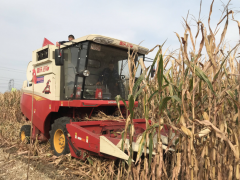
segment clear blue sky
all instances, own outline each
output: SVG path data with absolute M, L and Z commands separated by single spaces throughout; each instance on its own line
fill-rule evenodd
M 189 20 L 191 19 L 192 15 L 198 18 L 199 10 L 200 0 L 152 0 L 148 1 L 144 0 L 123 0 L 119 1 L 107 0 L 89 1 L 75 0 L 64 1 L 46 0 L 14 0 L 0 0 L 0 88 L 0 92 L 5 92 L 8 88 L 9 79 L 15 79 L 15 88 L 20 88 L 23 82 L 26 78 L 26 70 L 28 62 L 32 59 L 32 51 L 41 47 L 44 36 L 54 43 L 61 40 L 67 40 L 67 35 L 72 34 L 77 38 L 89 34 L 99 34 L 120 39 L 137 44 L 143 40 L 142 45 L 150 49 L 168 39 L 165 48 L 170 47 L 172 50 L 180 47 L 174 31 L 183 36 L 184 30 L 181 23 L 182 17 L 186 17 L 188 10 L 190 11 Z M 228 0 L 215 0 L 211 21 L 211 25 L 214 30 L 221 16 L 222 2 L 226 4 Z M 230 21 L 226 39 L 235 42 L 239 40 L 239 34 L 236 22 Z M 210 0 L 203 0 L 201 17 L 206 27 L 211 2 Z M 230 7 L 234 10 L 240 10 L 240 0 L 232 0 Z M 240 14 L 237 14 L 234 18 L 240 21 Z M 148 55 L 154 58 L 156 51 Z M 194 26 L 194 20 L 190 23 Z M 220 35 L 222 27 L 219 32 Z

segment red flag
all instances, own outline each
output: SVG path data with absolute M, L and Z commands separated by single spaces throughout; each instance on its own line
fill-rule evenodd
M 50 44 L 53 45 L 54 45 L 52 42 L 45 38 L 44 39 L 43 43 L 42 47 L 43 47 Z
M 33 76 L 33 83 L 36 84 L 37 82 L 36 72 L 34 68 L 33 70 L 33 74 L 32 72 Z

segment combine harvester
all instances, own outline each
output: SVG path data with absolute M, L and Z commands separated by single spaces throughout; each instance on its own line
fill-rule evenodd
M 107 115 L 111 115 L 118 110 L 117 104 L 114 97 L 119 94 L 123 98 L 127 99 L 128 95 L 128 48 L 139 51 L 135 61 L 137 62 L 140 58 L 144 58 L 149 49 L 120 40 L 98 35 L 88 35 L 63 44 L 58 47 L 49 43 L 41 48 L 32 52 L 32 61 L 28 64 L 27 71 L 27 79 L 23 84 L 22 88 L 23 92 L 21 99 L 21 110 L 27 120 L 31 120 L 32 106 L 32 93 L 34 85 L 32 138 L 34 141 L 37 137 L 40 142 L 50 141 L 51 148 L 56 156 L 70 153 L 74 158 L 84 159 L 89 155 L 96 155 L 114 159 L 117 158 L 128 160 L 129 156 L 121 150 L 122 139 L 121 134 L 125 127 L 125 121 L 107 120 L 90 120 L 91 116 L 101 111 Z M 141 135 L 146 129 L 145 119 L 134 119 L 135 133 L 133 139 L 133 150 L 138 152 L 138 145 L 141 139 Z M 114 64 L 114 68 L 118 75 L 118 79 L 115 80 L 116 85 L 107 87 L 106 83 L 98 81 L 106 77 L 101 77 L 103 70 L 109 67 L 109 64 Z M 20 136 L 22 141 L 30 137 L 31 125 L 25 125 L 21 127 Z M 166 149 L 167 145 L 167 128 L 162 131 L 163 148 Z M 126 110 L 123 102 L 119 102 L 123 116 L 126 116 Z M 37 79 L 37 83 L 33 85 L 32 76 L 35 69 Z M 136 73 L 136 77 L 141 74 L 140 66 Z M 124 151 L 129 147 L 127 138 Z M 138 105 L 136 101 L 135 107 Z

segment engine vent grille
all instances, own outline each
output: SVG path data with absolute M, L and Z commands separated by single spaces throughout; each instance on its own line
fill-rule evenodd
M 48 49 L 43 49 L 45 50 L 42 50 L 38 52 L 37 53 L 37 59 L 38 61 L 48 58 Z

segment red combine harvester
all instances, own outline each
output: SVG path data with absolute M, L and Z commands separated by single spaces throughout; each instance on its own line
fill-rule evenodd
M 136 63 L 140 57 L 144 59 L 148 49 L 143 47 L 119 40 L 99 35 L 88 35 L 63 44 L 59 47 L 49 44 L 37 50 L 33 51 L 32 60 L 28 65 L 27 72 L 27 79 L 23 84 L 22 88 L 23 92 L 21 99 L 21 110 L 27 120 L 31 120 L 32 106 L 32 89 L 33 91 L 32 73 L 34 68 L 36 72 L 37 82 L 34 86 L 33 117 L 33 124 L 32 135 L 30 125 L 23 125 L 20 132 L 21 140 L 24 141 L 26 137 L 38 138 L 39 141 L 44 142 L 49 140 L 54 154 L 58 156 L 69 153 L 74 157 L 81 159 L 87 158 L 88 154 L 102 156 L 109 158 L 120 158 L 126 160 L 130 157 L 121 150 L 122 141 L 121 136 L 125 126 L 125 120 L 88 120 L 95 114 L 101 111 L 108 115 L 113 115 L 118 109 L 115 99 L 116 95 L 121 95 L 122 98 L 127 99 L 128 95 L 128 82 L 129 78 L 128 67 L 128 48 L 138 50 L 138 55 L 136 58 Z M 146 129 L 145 119 L 134 119 L 135 133 L 133 139 L 133 150 L 138 152 L 138 146 L 141 139 L 141 135 Z M 162 132 L 163 148 L 166 149 L 168 141 L 166 133 L 168 133 L 166 128 Z M 124 105 L 121 101 L 120 106 L 122 114 L 126 116 L 126 110 Z M 124 151 L 130 146 L 128 138 L 125 142 Z M 141 72 L 140 66 L 135 76 L 139 76 Z M 135 106 L 138 105 L 136 101 Z

